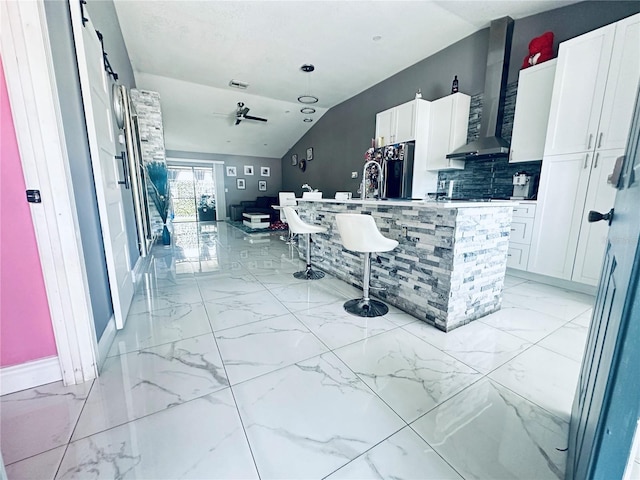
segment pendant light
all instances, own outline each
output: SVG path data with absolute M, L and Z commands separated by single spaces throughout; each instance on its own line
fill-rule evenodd
M 314 96 L 310 94 L 310 77 L 306 77 L 308 78 L 307 85 L 307 90 L 305 94 L 301 95 L 297 98 L 298 102 L 305 104 L 314 104 L 319 101 L 318 97 Z M 303 64 L 300 68 L 303 72 L 307 73 L 311 73 L 315 70 L 315 66 L 311 64 Z M 314 113 L 312 112 L 304 112 L 300 111 L 303 113 Z M 315 112 L 315 109 L 312 110 Z

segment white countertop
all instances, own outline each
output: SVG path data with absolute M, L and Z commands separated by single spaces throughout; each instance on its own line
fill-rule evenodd
M 444 208 L 493 207 L 516 206 L 523 201 L 515 200 L 470 201 L 460 200 L 442 200 L 438 201 L 428 200 L 384 200 L 364 199 L 338 200 L 326 198 L 320 199 L 307 199 L 297 198 L 297 202 L 313 202 L 335 204 L 349 204 L 402 206 L 412 206 L 417 207 L 422 206 L 430 208 Z

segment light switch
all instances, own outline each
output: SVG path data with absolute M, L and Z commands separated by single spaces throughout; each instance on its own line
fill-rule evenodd
M 353 179 L 358 178 L 358 173 L 357 171 L 353 171 L 352 173 L 351 171 L 351 178 Z

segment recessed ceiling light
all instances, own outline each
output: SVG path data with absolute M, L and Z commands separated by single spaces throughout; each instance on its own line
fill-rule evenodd
M 382 36 L 380 35 L 376 35 L 372 37 L 373 42 L 374 41 L 378 41 L 382 39 Z
M 262 145 L 266 146 L 269 145 L 265 143 Z
M 317 97 L 310 95 L 302 95 L 297 98 L 298 102 L 305 104 L 314 104 L 318 102 L 319 101 L 318 97 Z
M 315 66 L 312 64 L 303 64 L 300 68 L 303 72 L 308 73 L 312 72 L 315 70 Z
M 231 141 L 229 140 L 227 140 L 226 143 L 231 143 Z
M 289 110 L 285 110 L 284 113 L 287 114 L 291 112 Z
M 308 118 L 304 118 L 303 121 L 309 123 L 313 121 L 313 119 L 306 117 Z
M 314 108 L 310 107 L 302 107 L 304 108 L 300 109 L 300 112 L 304 114 L 312 114 L 316 112 L 316 111 Z

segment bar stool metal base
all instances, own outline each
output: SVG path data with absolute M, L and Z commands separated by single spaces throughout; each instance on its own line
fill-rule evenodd
M 313 270 L 308 264 L 306 270 L 293 273 L 293 276 L 298 279 L 309 280 L 317 280 L 322 278 L 326 275 L 324 272 Z
M 346 302 L 343 306 L 346 311 L 351 314 L 362 317 L 373 317 L 382 316 L 388 313 L 389 307 L 382 302 L 371 299 L 365 300 L 363 297 L 358 299 L 353 299 Z

